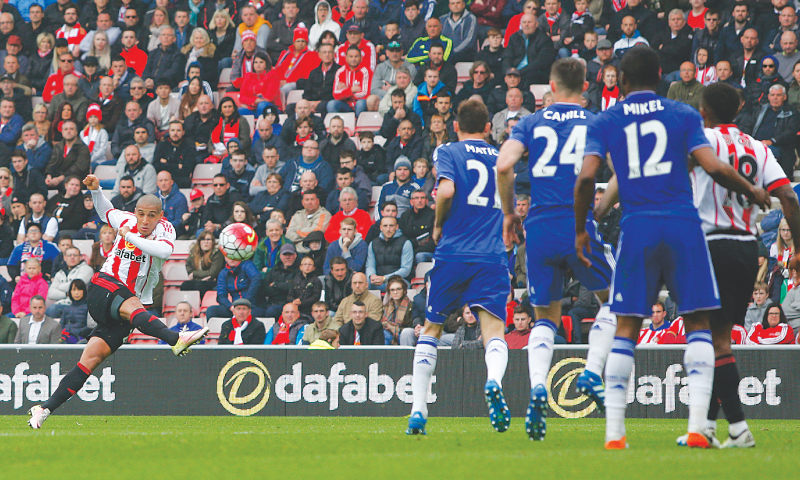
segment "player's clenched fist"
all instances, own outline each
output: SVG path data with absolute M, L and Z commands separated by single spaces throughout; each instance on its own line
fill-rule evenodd
M 97 177 L 91 174 L 90 173 L 83 181 L 84 185 L 90 190 L 95 190 L 99 188 L 99 181 Z

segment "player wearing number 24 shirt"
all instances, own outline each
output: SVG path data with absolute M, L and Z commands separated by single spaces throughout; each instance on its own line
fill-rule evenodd
M 626 99 L 597 116 L 589 127 L 584 164 L 575 186 L 576 250 L 586 265 L 591 263 L 583 254 L 589 243 L 583 216 L 587 213 L 594 191 L 594 174 L 609 153 L 614 173 L 606 195 L 594 211 L 601 216 L 613 197 L 618 195 L 623 215 L 611 292 L 611 311 L 618 315 L 618 326 L 606 367 L 606 449 L 623 449 L 627 447 L 625 425 L 626 396 L 636 342 L 643 318 L 648 315 L 662 285 L 666 285 L 684 318 L 687 340 L 684 362 L 690 399 L 687 444 L 691 447 L 709 448 L 717 442 L 705 427 L 711 397 L 715 359 L 708 312 L 721 306 L 713 268 L 693 196 L 689 176 L 689 156 L 721 186 L 745 195 L 759 205 L 770 205 L 767 192 L 749 183 L 729 165 L 719 160 L 704 134 L 702 116 L 687 105 L 657 96 L 654 91 L 661 81 L 658 53 L 647 46 L 637 46 L 627 52 L 620 65 L 622 86 Z

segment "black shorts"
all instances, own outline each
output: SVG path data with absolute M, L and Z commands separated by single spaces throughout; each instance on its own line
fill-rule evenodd
M 710 239 L 708 245 L 717 281 L 720 297 L 721 309 L 712 311 L 710 318 L 713 323 L 732 325 L 736 324 L 743 325 L 744 320 L 758 272 L 758 240 Z
M 96 273 L 89 284 L 87 301 L 89 312 L 98 325 L 92 331 L 88 337 L 98 337 L 104 340 L 114 353 L 125 341 L 134 328 L 131 323 L 119 318 L 119 308 L 124 301 L 135 296 L 125 285 L 107 274 Z

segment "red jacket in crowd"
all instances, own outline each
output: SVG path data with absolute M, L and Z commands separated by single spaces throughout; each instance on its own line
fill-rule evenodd
M 342 101 L 348 104 L 351 108 L 355 108 L 356 101 L 367 98 L 369 94 L 371 83 L 371 75 L 369 69 L 361 65 L 353 69 L 346 65 L 337 70 L 335 77 L 333 95 L 334 99 Z M 358 84 L 357 88 L 354 88 L 356 81 Z
M 760 324 L 756 324 L 750 331 L 748 337 L 748 342 L 751 344 L 770 345 L 783 344 L 795 344 L 795 335 L 791 326 L 782 322 L 775 327 L 765 328 Z
M 375 46 L 370 42 L 365 39 L 362 39 L 358 46 L 362 55 L 362 62 L 360 66 L 364 66 L 368 68 L 371 74 L 374 74 L 377 64 L 377 55 Z M 347 65 L 346 58 L 347 49 L 351 46 L 347 41 L 338 46 L 336 50 L 336 62 L 340 65 Z
M 44 102 L 49 104 L 54 96 L 63 92 L 63 81 L 65 76 L 71 74 L 79 78 L 84 76 L 79 72 L 74 70 L 64 75 L 61 70 L 57 70 L 56 72 L 48 77 L 42 96 Z
M 146 66 L 148 57 L 147 53 L 139 48 L 139 47 L 135 45 L 130 49 L 123 48 L 120 54 L 126 61 L 126 66 L 134 69 L 137 75 L 141 77 Z

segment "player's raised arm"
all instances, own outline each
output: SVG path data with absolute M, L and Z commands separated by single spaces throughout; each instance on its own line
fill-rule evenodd
M 106 220 L 111 224 L 110 220 L 107 216 L 108 212 L 114 209 L 113 205 L 111 203 L 103 194 L 99 181 L 96 176 L 90 174 L 85 178 L 83 182 L 91 193 L 96 212 L 97 212 L 100 217 Z M 112 227 L 117 228 L 117 225 L 111 225 Z
M 519 243 L 519 239 L 515 231 L 521 227 L 521 219 L 516 212 L 515 207 L 514 184 L 515 180 L 514 167 L 523 155 L 525 151 L 525 145 L 515 140 L 511 139 L 503 144 L 500 150 L 497 162 L 497 179 L 498 189 L 502 204 L 503 211 L 505 215 L 503 230 L 504 240 L 507 244 L 512 243 Z
M 725 188 L 747 196 L 753 202 L 765 210 L 769 210 L 771 203 L 768 193 L 763 188 L 757 187 L 751 184 L 732 167 L 718 158 L 710 147 L 702 147 L 691 152 L 691 155 L 703 169 L 716 182 Z
M 166 260 L 173 254 L 174 247 L 172 243 L 164 239 L 147 239 L 132 233 L 128 227 L 122 227 L 119 232 L 127 242 L 132 244 L 140 249 L 145 253 L 161 259 Z

